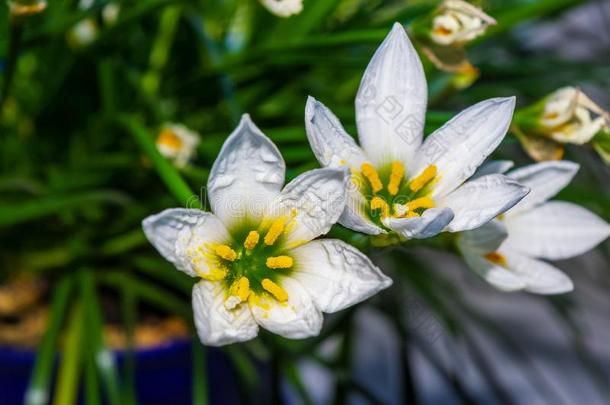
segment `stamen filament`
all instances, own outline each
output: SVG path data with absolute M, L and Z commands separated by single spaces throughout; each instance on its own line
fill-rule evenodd
M 388 192 L 393 196 L 397 194 L 401 182 L 404 175 L 404 169 L 403 165 L 399 162 L 393 162 L 391 166 L 391 170 L 390 179 L 387 188 Z
M 380 191 L 384 187 L 375 168 L 369 163 L 363 163 L 361 167 L 362 173 L 368 180 L 371 185 L 372 190 L 376 193 Z
M 225 260 L 230 261 L 234 261 L 237 257 L 237 253 L 230 247 L 226 245 L 216 245 L 214 248 L 215 253 L 220 257 Z
M 288 295 L 286 291 L 278 285 L 268 278 L 264 278 L 261 283 L 262 287 L 268 292 L 277 300 L 281 302 L 284 302 L 288 300 Z
M 269 257 L 266 260 L 266 265 L 268 268 L 275 269 L 283 269 L 290 268 L 292 267 L 294 262 L 292 257 L 283 255 L 285 256 Z
M 411 201 L 407 204 L 409 211 L 412 211 L 421 208 L 432 208 L 436 205 L 435 204 L 432 198 L 428 197 L 422 197 Z
M 285 224 L 285 218 L 279 218 L 274 221 L 268 231 L 264 239 L 265 244 L 269 246 L 273 245 L 278 238 L 284 230 Z
M 416 192 L 420 190 L 431 180 L 436 176 L 437 172 L 437 167 L 434 165 L 430 165 L 424 169 L 421 174 L 420 174 L 410 182 L 409 187 L 411 191 Z
M 257 231 L 253 230 L 254 231 L 250 231 L 246 238 L 244 242 L 244 247 L 249 250 L 251 250 L 255 248 L 259 241 L 260 237 L 259 233 Z
M 370 204 L 370 208 L 372 211 L 381 210 L 381 217 L 385 217 L 389 216 L 390 207 L 389 206 L 385 200 L 384 200 L 380 197 L 376 196 L 371 199 Z

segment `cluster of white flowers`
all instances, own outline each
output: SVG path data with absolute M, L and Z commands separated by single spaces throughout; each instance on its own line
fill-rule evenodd
M 500 161 L 478 168 L 501 142 L 510 124 L 515 102 L 514 98 L 487 99 L 467 109 L 423 140 L 423 130 L 427 100 L 427 84 L 419 57 L 401 25 L 396 23 L 367 66 L 356 99 L 356 121 L 361 148 L 345 131 L 336 117 L 321 103 L 309 97 L 305 113 L 306 132 L 313 150 L 323 168 L 305 172 L 284 187 L 285 164 L 277 147 L 245 116 L 224 144 L 210 174 L 207 186 L 212 212 L 189 209 L 169 209 L 142 221 L 145 234 L 158 251 L 179 270 L 201 279 L 193 288 L 193 307 L 198 334 L 206 345 L 221 345 L 254 339 L 260 326 L 288 338 L 301 338 L 317 335 L 322 325 L 322 312 L 331 313 L 363 301 L 393 283 L 363 253 L 342 241 L 316 238 L 327 233 L 335 222 L 368 235 L 392 235 L 401 240 L 432 237 L 442 231 L 461 232 L 457 242 L 469 266 L 493 285 L 504 290 L 524 290 L 546 294 L 566 292 L 572 288 L 572 282 L 558 270 L 539 259 L 560 259 L 584 253 L 609 236 L 610 226 L 591 212 L 571 203 L 545 202 L 569 182 L 578 168 L 571 162 L 542 163 L 504 174 L 512 164 Z

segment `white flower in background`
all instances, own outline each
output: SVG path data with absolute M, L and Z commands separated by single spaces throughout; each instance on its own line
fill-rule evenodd
M 589 98 L 579 89 L 572 87 L 566 87 L 558 90 L 545 98 L 540 123 L 542 127 L 541 131 L 554 140 L 561 143 L 583 144 L 588 142 L 598 133 L 604 128 L 608 128 L 610 124 L 610 115 Z
M 70 45 L 74 48 L 81 48 L 90 45 L 97 39 L 99 32 L 98 23 L 92 18 L 85 18 L 77 23 L 76 25 L 71 28 L 68 34 L 68 41 Z
M 185 167 L 190 160 L 194 156 L 197 147 L 200 142 L 200 135 L 196 132 L 189 129 L 183 125 L 179 124 L 166 124 L 157 137 L 156 142 L 156 147 L 160 154 L 168 159 L 172 160 L 175 166 L 180 168 Z
M 488 26 L 497 24 L 495 20 L 480 9 L 464 1 L 458 0 L 446 0 L 442 4 L 438 13 L 432 20 L 432 26 L 430 34 L 432 41 L 440 45 L 461 45 L 476 38 L 477 37 L 484 34 Z
M 102 10 L 102 19 L 104 23 L 108 26 L 113 26 L 117 21 L 120 13 L 121 7 L 120 9 L 120 4 L 113 2 L 105 5 Z
M 361 147 L 346 133 L 339 121 L 323 104 L 310 97 L 306 109 L 306 130 L 312 148 L 321 165 L 331 167 L 350 166 L 354 186 L 350 187 L 348 204 L 339 222 L 348 228 L 373 235 L 394 232 L 405 238 L 424 238 L 433 236 L 444 230 L 454 232 L 476 228 L 513 206 L 527 193 L 527 189 L 516 182 L 500 174 L 493 174 L 464 183 L 503 139 L 510 123 L 515 102 L 514 98 L 497 98 L 480 102 L 459 114 L 423 141 L 423 130 L 427 99 L 427 85 L 420 60 L 401 25 L 397 23 L 374 55 L 365 72 L 356 99 L 356 120 Z
M 509 172 L 508 176 L 530 188 L 531 192 L 523 200 L 497 219 L 477 229 L 460 234 L 458 238 L 458 246 L 470 268 L 494 286 L 505 291 L 523 290 L 540 294 L 557 294 L 570 291 L 574 288 L 571 280 L 560 270 L 540 259 L 553 260 L 567 259 L 585 253 L 610 236 L 610 225 L 588 210 L 572 203 L 560 201 L 547 201 L 567 185 L 575 175 L 579 167 L 576 163 L 565 161 L 555 161 L 534 164 Z M 493 171 L 506 171 L 511 165 L 494 163 Z
M 45 10 L 47 6 L 47 2 L 44 0 L 8 0 L 7 2 L 11 16 L 18 17 L 24 17 L 40 13 Z
M 237 128 L 225 142 L 211 171 L 207 186 L 212 212 L 179 208 L 166 210 L 143 221 L 144 232 L 149 240 L 164 257 L 185 273 L 202 279 L 193 288 L 193 307 L 197 329 L 203 343 L 216 346 L 252 339 L 257 335 L 260 326 L 288 338 L 302 338 L 318 335 L 322 325 L 322 312 L 335 312 L 368 298 L 392 283 L 369 259 L 352 246 L 341 241 L 328 239 L 312 240 L 326 233 L 336 221 L 344 208 L 349 177 L 345 170 L 332 168 L 312 170 L 299 176 L 284 187 L 285 163 L 275 145 L 245 115 Z
M 269 10 L 273 14 L 280 17 L 289 17 L 298 14 L 302 11 L 303 7 L 303 0 L 260 0 L 263 6 Z

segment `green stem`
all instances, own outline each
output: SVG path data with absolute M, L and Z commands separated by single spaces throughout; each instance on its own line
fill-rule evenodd
M 23 20 L 12 18 L 11 20 L 9 34 L 9 42 L 7 55 L 6 68 L 2 87 L 2 91 L 0 94 L 0 110 L 8 97 L 18 58 L 21 46 L 21 40 L 23 32 Z
M 80 301 L 78 302 L 72 311 L 71 320 L 66 333 L 66 337 L 59 370 L 58 375 L 55 396 L 53 403 L 56 405 L 71 405 L 76 403 L 79 385 L 83 344 L 84 326 L 83 309 Z

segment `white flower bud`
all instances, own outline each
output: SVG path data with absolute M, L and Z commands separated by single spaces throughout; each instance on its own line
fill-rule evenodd
M 489 25 L 495 25 L 495 20 L 478 8 L 470 4 L 460 0 L 446 0 L 440 7 L 440 13 L 433 18 L 430 36 L 433 41 L 440 45 L 458 45 L 470 41 L 483 34 Z
M 269 10 L 273 14 L 280 17 L 289 17 L 293 15 L 299 14 L 302 10 L 303 6 L 303 0 L 260 0 L 263 6 Z

